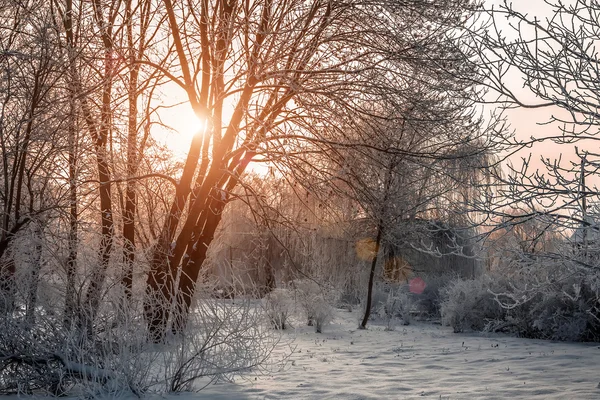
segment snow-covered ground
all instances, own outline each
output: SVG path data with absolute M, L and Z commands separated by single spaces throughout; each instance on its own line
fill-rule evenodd
M 408 326 L 398 326 L 392 331 L 387 331 L 383 323 L 371 322 L 367 330 L 357 330 L 359 314 L 337 309 L 335 318 L 322 335 L 313 332 L 313 328 L 299 324 L 284 332 L 280 344 L 273 355 L 274 362 L 288 355 L 284 368 L 280 365 L 267 374 L 250 373 L 233 383 L 222 383 L 209 386 L 200 392 L 149 396 L 148 400 L 208 400 L 313 399 L 528 399 L 600 399 L 600 343 L 591 344 L 555 342 L 517 338 L 499 334 L 454 334 L 450 328 L 430 323 L 416 322 Z M 9 396 L 13 399 L 33 397 Z
M 600 399 L 600 344 L 565 343 L 515 338 L 503 335 L 456 334 L 449 328 L 427 323 L 414 323 L 408 326 L 396 326 L 395 331 L 385 331 L 383 324 L 371 323 L 368 330 L 357 330 L 358 315 L 337 309 L 335 319 L 322 335 L 314 333 L 311 327 L 297 326 L 284 334 L 283 340 L 294 338 L 293 351 L 285 368 L 266 375 L 251 374 L 233 384 L 212 385 L 200 393 L 173 396 L 171 400 L 215 399 L 485 399 Z M 275 357 L 279 357 L 286 349 L 283 344 Z

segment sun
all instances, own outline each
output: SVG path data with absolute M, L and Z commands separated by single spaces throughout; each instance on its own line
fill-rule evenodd
M 197 134 L 204 134 L 206 129 L 206 119 L 202 119 L 196 115 L 193 111 L 189 110 L 190 111 L 179 115 L 177 123 L 180 126 L 176 129 L 179 134 L 190 139 Z
M 207 127 L 207 121 L 203 120 L 194 113 L 190 104 L 185 101 L 175 106 L 162 108 L 159 112 L 159 116 L 161 124 L 153 128 L 152 135 L 154 139 L 161 145 L 166 147 L 171 153 L 171 157 L 175 160 L 180 161 L 185 161 L 189 152 L 191 143 L 195 135 L 205 135 Z M 259 159 L 251 162 L 246 169 L 246 173 L 251 173 L 259 176 L 266 177 L 269 173 L 273 173 L 277 174 L 277 170 L 269 163 Z M 223 118 L 230 118 L 233 107 L 225 107 Z
M 153 134 L 154 138 L 173 152 L 173 157 L 181 159 L 185 159 L 189 150 L 194 135 L 204 135 L 206 128 L 206 120 L 203 120 L 194 113 L 189 103 L 183 103 L 178 105 L 161 111 L 160 116 L 162 122 L 166 128 L 156 130 Z

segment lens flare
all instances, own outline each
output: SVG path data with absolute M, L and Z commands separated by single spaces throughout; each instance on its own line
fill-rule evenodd
M 386 278 L 394 282 L 407 282 L 409 278 L 413 273 L 411 265 L 401 257 L 391 257 L 385 261 L 384 268 L 384 273 Z
M 410 280 L 409 285 L 409 291 L 412 293 L 418 294 L 422 294 L 426 287 L 426 284 L 424 280 L 419 277 Z
M 376 243 L 373 239 L 369 238 L 359 239 L 355 244 L 355 250 L 358 258 L 364 261 L 370 261 L 374 258 L 378 251 L 378 247 Z

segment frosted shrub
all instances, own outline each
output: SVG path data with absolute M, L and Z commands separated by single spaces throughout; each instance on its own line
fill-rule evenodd
M 263 302 L 263 307 L 271 324 L 275 329 L 282 330 L 287 329 L 290 315 L 293 309 L 293 304 L 290 292 L 286 289 L 277 288 L 270 292 L 265 298 Z
M 360 296 L 358 290 L 354 290 L 350 288 L 344 288 L 344 289 L 340 296 L 339 300 L 337 304 L 340 308 L 344 308 L 351 313 L 354 307 L 360 304 Z
M 334 315 L 334 311 L 332 306 L 326 302 L 322 302 L 315 304 L 313 311 L 313 323 L 316 333 L 322 333 L 324 327 L 328 325 L 332 320 Z
M 531 327 L 524 336 L 535 336 L 548 339 L 557 340 L 577 341 L 583 339 L 588 323 L 588 318 L 590 317 L 578 303 L 579 299 L 569 298 L 561 293 L 551 293 L 541 296 L 537 296 L 540 301 L 533 301 L 532 306 L 529 312 L 530 319 L 529 323 Z
M 0 390 L 1 394 L 16 393 L 41 393 L 54 395 L 75 394 L 79 396 L 93 397 L 102 393 L 114 396 L 125 393 L 132 393 L 139 395 L 147 389 L 148 373 L 153 361 L 144 354 L 147 347 L 143 323 L 122 315 L 119 322 L 105 314 L 99 314 L 91 332 L 80 329 L 77 322 L 67 326 L 60 315 L 41 308 L 37 309 L 35 324 L 31 323 L 18 313 L 5 315 L 0 318 Z
M 575 341 L 596 341 L 600 339 L 600 274 L 594 269 L 587 267 L 588 263 L 581 263 L 567 257 L 577 257 L 569 247 L 564 249 L 565 259 L 557 259 L 531 255 L 515 259 L 501 271 L 503 276 L 508 276 L 510 284 L 499 287 L 498 283 L 492 290 L 497 300 L 506 311 L 504 321 L 495 325 L 495 330 L 507 330 L 523 337 Z
M 547 263 L 523 264 L 510 276 L 510 280 L 498 275 L 485 275 L 474 280 L 454 280 L 442 291 L 443 299 L 441 307 L 442 322 L 454 328 L 455 332 L 474 330 L 508 331 L 522 337 L 574 341 L 596 341 L 600 339 L 600 287 L 598 274 L 592 271 L 581 269 L 567 263 Z
M 125 395 L 199 390 L 208 383 L 227 380 L 250 369 L 264 365 L 278 339 L 267 322 L 262 308 L 253 299 L 214 299 L 212 290 L 201 291 L 189 315 L 185 329 L 176 335 L 168 335 L 162 344 L 149 342 L 145 321 L 141 316 L 141 304 L 128 303 L 116 289 L 105 296 L 106 301 L 91 325 L 91 330 L 82 329 L 76 315 L 70 323 L 65 323 L 59 304 L 37 307 L 35 323 L 29 322 L 22 313 L 8 313 L 0 316 L 0 394 L 20 394 L 68 395 L 80 398 L 108 397 L 113 398 Z M 84 312 L 79 306 L 76 314 Z
M 16 318 L 10 315 L 3 315 L 0 320 L 0 393 L 3 395 L 15 393 L 27 393 L 42 392 L 57 395 L 63 394 L 65 390 L 71 386 L 73 381 L 64 373 L 61 363 L 53 354 L 59 350 L 59 346 L 63 341 L 64 332 L 51 326 L 44 326 L 32 327 L 25 324 L 21 318 Z
M 198 303 L 190 315 L 185 334 L 174 337 L 167 345 L 166 351 L 160 353 L 161 362 L 165 379 L 158 387 L 160 392 L 197 391 L 197 383 L 204 385 L 218 381 L 230 381 L 236 376 L 253 368 L 264 365 L 279 338 L 265 322 L 262 310 L 250 299 L 236 299 L 235 303 L 229 300 L 204 297 Z M 285 320 L 279 320 L 283 329 Z
M 524 337 L 573 341 L 596 341 L 600 339 L 600 311 L 598 307 L 600 301 L 596 284 L 595 274 L 579 271 L 571 276 L 548 280 L 542 284 L 531 276 L 524 278 L 528 280 L 527 285 L 522 284 L 502 293 L 498 296 L 503 305 L 508 309 L 506 318 L 508 326 L 515 332 Z
M 340 294 L 332 287 L 325 285 L 320 285 L 316 282 L 311 280 L 300 280 L 293 283 L 296 289 L 296 298 L 298 302 L 305 314 L 308 326 L 314 326 L 317 333 L 322 333 L 323 328 L 330 323 L 333 317 L 333 308 L 331 304 L 335 303 Z
M 558 306 L 551 305 L 544 308 L 544 312 L 540 313 L 541 306 L 531 311 L 533 315 L 539 315 L 534 324 L 542 330 L 550 334 L 550 339 L 557 340 L 582 341 L 600 341 L 600 312 L 599 307 L 600 303 L 599 292 L 596 286 L 597 272 L 583 271 L 572 280 L 565 281 L 560 290 L 554 293 L 553 303 L 560 302 Z M 544 305 L 548 304 L 549 296 L 545 295 L 544 300 Z
M 387 303 L 388 299 L 388 295 L 390 288 L 380 284 L 374 286 L 372 294 L 372 299 L 371 301 L 372 307 L 371 311 L 375 313 L 373 316 L 376 316 L 379 309 Z
M 442 301 L 440 310 L 443 324 L 453 327 L 454 332 L 460 332 L 474 330 L 482 330 L 490 321 L 499 320 L 503 318 L 505 311 L 496 300 L 491 290 L 493 289 L 492 280 L 489 276 L 483 276 L 479 278 L 471 280 L 455 280 L 448 285 L 443 291 Z
M 404 325 L 410 324 L 410 312 L 412 308 L 412 301 L 409 293 L 401 289 L 392 290 L 388 293 L 386 303 L 379 303 L 377 313 L 386 323 L 386 330 L 394 330 L 395 324 L 399 319 Z

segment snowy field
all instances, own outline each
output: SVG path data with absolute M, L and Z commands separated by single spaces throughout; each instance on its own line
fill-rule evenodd
M 249 373 L 235 382 L 211 385 L 200 392 L 147 396 L 151 400 L 209 400 L 306 399 L 494 399 L 600 399 L 600 343 L 569 343 L 517 338 L 499 334 L 454 334 L 450 328 L 430 323 L 416 322 L 408 326 L 399 325 L 392 331 L 386 331 L 384 323 L 370 322 L 368 330 L 357 330 L 359 314 L 336 309 L 336 316 L 323 334 L 314 333 L 313 328 L 298 324 L 284 332 L 281 342 L 272 357 L 276 366 L 270 373 Z M 10 400 L 40 398 L 29 396 L 9 396 Z M 283 356 L 288 357 L 284 366 L 279 362 Z
M 386 331 L 382 324 L 372 323 L 366 331 L 356 329 L 358 315 L 338 309 L 334 322 L 321 334 L 314 333 L 311 327 L 298 326 L 284 334 L 284 341 L 294 338 L 294 351 L 284 369 L 267 375 L 249 375 L 234 384 L 222 384 L 210 386 L 200 393 L 167 396 L 168 400 L 217 399 L 497 399 L 600 399 L 600 344 L 565 343 L 515 338 L 498 334 L 454 334 L 451 328 L 419 322 L 406 326 L 396 326 L 395 331 Z

